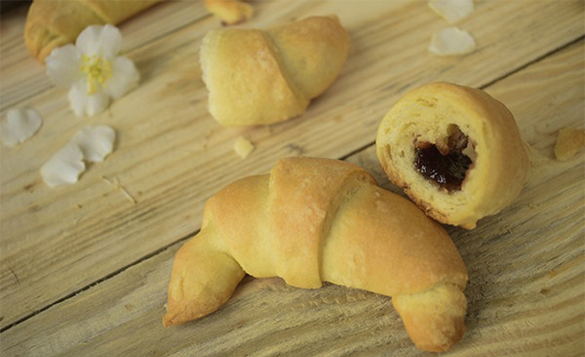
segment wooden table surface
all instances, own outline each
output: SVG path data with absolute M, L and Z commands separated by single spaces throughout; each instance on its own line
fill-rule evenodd
M 208 114 L 197 54 L 201 39 L 208 30 L 219 27 L 219 21 L 207 14 L 199 1 L 167 2 L 154 7 L 122 25 L 125 53 L 135 61 L 142 75 L 141 85 L 99 116 L 78 120 L 69 109 L 65 90 L 52 87 L 42 67 L 27 54 L 22 38 L 26 7 L 2 15 L 0 55 L 1 114 L 11 107 L 34 106 L 45 120 L 39 134 L 17 148 L 1 148 L 0 271 L 0 355 L 5 356 L 135 356 L 283 356 L 426 356 L 413 347 L 387 297 L 328 284 L 317 291 L 288 288 L 280 279 L 245 279 L 229 302 L 218 312 L 185 326 L 165 329 L 161 325 L 172 258 L 177 249 L 200 229 L 203 202 L 225 184 L 244 176 L 266 172 L 281 157 L 300 155 L 341 159 L 360 164 L 375 174 L 384 187 L 397 191 L 382 174 L 373 149 L 376 128 L 388 108 L 408 89 L 431 81 L 446 80 L 483 89 L 510 107 L 531 150 L 532 167 L 529 182 L 515 203 L 496 216 L 483 219 L 475 231 L 446 227 L 469 268 L 467 334 L 446 356 L 581 356 L 585 354 L 585 154 L 563 163 L 555 160 L 551 151 L 559 128 L 584 126 L 585 79 L 584 66 L 585 1 L 579 0 L 475 0 L 476 11 L 457 25 L 473 34 L 479 46 L 475 52 L 461 57 L 437 57 L 426 52 L 430 35 L 448 24 L 430 10 L 423 0 L 349 1 L 255 1 L 256 16 L 243 26 L 268 26 L 312 15 L 336 13 L 352 35 L 352 53 L 338 81 L 299 118 L 271 126 L 242 129 L 223 129 Z M 103 163 L 91 165 L 76 185 L 49 189 L 40 178 L 39 167 L 82 126 L 101 123 L 114 127 L 118 134 L 115 152 Z M 232 150 L 233 141 L 242 134 L 257 146 L 249 157 L 241 160 Z

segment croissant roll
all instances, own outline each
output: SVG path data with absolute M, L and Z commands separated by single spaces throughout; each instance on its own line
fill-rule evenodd
M 428 215 L 443 223 L 460 226 L 467 229 L 473 229 L 481 218 L 498 213 L 517 197 L 526 181 L 529 167 L 528 154 L 513 116 L 504 105 L 483 91 L 448 83 L 431 83 L 410 91 L 393 106 L 383 119 L 378 129 L 376 143 L 377 155 L 382 166 L 391 181 L 402 188 Z
M 200 54 L 203 78 L 209 92 L 209 111 L 218 122 L 225 126 L 238 126 L 268 124 L 285 120 L 303 113 L 309 105 L 310 100 L 325 91 L 333 82 L 340 72 L 348 55 L 349 47 L 349 35 L 340 24 L 337 17 L 312 17 L 286 25 L 266 30 L 228 28 L 210 31 L 203 39 Z
M 402 318 L 408 333 L 418 347 L 430 351 L 445 351 L 462 337 L 467 303 L 463 291 L 467 282 L 466 268 L 456 248 L 443 228 L 428 218 L 411 202 L 378 186 L 370 174 L 355 165 L 335 160 L 304 158 L 287 158 L 279 161 L 269 174 L 244 178 L 228 186 L 206 202 L 201 232 L 178 250 L 175 257 L 168 290 L 167 312 L 163 319 L 164 326 L 176 325 L 204 316 L 220 308 L 230 297 L 245 273 L 258 277 L 282 277 L 287 284 L 301 288 L 319 288 L 323 281 L 366 290 L 393 297 L 392 303 Z
M 32 55 L 42 62 L 46 56 L 50 54 L 53 49 L 75 41 L 78 35 L 89 25 L 117 24 L 162 0 L 131 0 L 126 1 L 118 0 L 34 0 L 30 6 L 26 21 L 24 37 L 26 45 Z

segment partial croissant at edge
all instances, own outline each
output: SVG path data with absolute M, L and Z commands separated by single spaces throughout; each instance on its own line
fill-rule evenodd
M 30 6 L 26 21 L 24 37 L 26 45 L 32 55 L 42 62 L 51 52 L 55 48 L 74 42 L 79 34 L 89 25 L 117 24 L 157 3 L 162 0 L 141 0 L 123 1 L 101 0 L 34 0 Z
M 324 281 L 392 296 L 392 303 L 400 315 L 409 335 L 418 348 L 429 351 L 444 351 L 460 340 L 465 330 L 464 321 L 467 305 L 463 292 L 468 278 L 464 263 L 449 236 L 441 226 L 427 217 L 411 202 L 378 186 L 371 175 L 359 167 L 342 161 L 307 158 L 287 158 L 279 161 L 269 174 L 244 178 L 227 186 L 206 202 L 201 232 L 180 248 L 175 257 L 168 292 L 167 312 L 163 319 L 164 326 L 176 325 L 205 316 L 219 309 L 230 297 L 246 273 L 256 277 L 282 277 L 288 285 L 303 288 L 319 288 Z
M 276 123 L 304 113 L 311 99 L 318 96 L 330 87 L 341 71 L 348 56 L 350 41 L 348 33 L 341 25 L 336 16 L 316 16 L 267 30 L 232 28 L 212 30 L 203 39 L 200 54 L 203 78 L 209 92 L 209 111 L 218 122 L 225 126 L 241 126 Z
M 512 113 L 500 102 L 481 90 L 448 83 L 439 82 L 424 85 L 408 92 L 393 106 L 380 123 L 376 141 L 377 155 L 381 165 L 391 181 L 405 190 L 408 196 L 431 217 L 443 223 L 460 226 L 467 229 L 474 229 L 481 218 L 496 214 L 509 205 L 520 193 L 527 179 L 530 164 L 526 145 L 523 141 Z

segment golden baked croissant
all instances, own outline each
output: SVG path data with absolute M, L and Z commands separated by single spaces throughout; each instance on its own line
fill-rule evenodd
M 376 143 L 378 159 L 392 182 L 399 186 L 430 216 L 441 222 L 470 229 L 475 228 L 479 219 L 499 212 L 517 197 L 526 181 L 529 167 L 528 155 L 515 121 L 509 110 L 501 103 L 480 90 L 447 83 L 431 83 L 408 92 L 388 112 L 379 126 Z
M 304 158 L 287 158 L 279 161 L 269 174 L 244 178 L 228 186 L 207 201 L 201 231 L 176 253 L 168 290 L 167 312 L 163 319 L 164 326 L 180 324 L 213 313 L 228 300 L 245 273 L 258 277 L 281 277 L 290 285 L 302 288 L 319 288 L 324 281 L 392 296 L 392 303 L 402 318 L 409 335 L 419 348 L 430 351 L 445 351 L 462 337 L 467 303 L 463 291 L 467 282 L 466 268 L 456 248 L 443 228 L 428 218 L 411 202 L 377 186 L 371 175 L 355 165 L 335 160 Z
M 243 22 L 251 18 L 254 12 L 252 5 L 239 0 L 205 0 L 204 3 L 207 10 L 222 20 L 222 22 L 229 25 Z
M 27 17 L 24 36 L 26 45 L 31 53 L 41 61 L 50 54 L 53 49 L 75 41 L 80 32 L 89 25 L 116 24 L 162 0 L 41 0 L 34 0 L 30 7 Z
M 349 35 L 340 24 L 337 17 L 313 17 L 264 31 L 253 29 L 224 29 L 212 30 L 204 37 L 200 53 L 203 79 L 209 91 L 209 111 L 218 122 L 225 126 L 238 126 L 275 123 L 302 114 L 308 106 L 311 99 L 321 94 L 331 85 L 341 70 L 349 52 Z

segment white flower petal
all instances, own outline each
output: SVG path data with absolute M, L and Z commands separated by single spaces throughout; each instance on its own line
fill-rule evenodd
M 87 99 L 86 114 L 89 116 L 93 116 L 102 112 L 109 107 L 110 99 L 106 93 L 102 92 L 98 92 L 88 96 Z
M 428 50 L 433 53 L 439 55 L 460 55 L 472 52 L 476 47 L 474 38 L 467 32 L 455 27 L 450 27 L 433 34 Z
M 6 118 L 0 122 L 0 137 L 4 145 L 11 147 L 23 142 L 35 134 L 42 124 L 42 118 L 36 110 L 32 109 L 22 109 L 11 109 L 7 111 Z
M 72 184 L 78 181 L 79 174 L 85 170 L 85 165 L 82 152 L 76 144 L 69 143 L 49 159 L 41 168 L 41 175 L 46 184 L 51 187 L 66 184 Z
M 474 9 L 474 5 L 473 0 L 429 0 L 428 5 L 433 10 L 439 15 L 445 19 L 450 23 L 453 23 L 462 19 L 468 16 L 472 13 Z
M 117 99 L 121 97 L 138 85 L 140 75 L 132 61 L 126 57 L 119 56 L 112 62 L 112 76 L 104 85 L 104 89 L 112 98 Z
M 85 160 L 92 162 L 102 162 L 113 150 L 114 141 L 116 136 L 114 129 L 105 125 L 100 125 L 98 126 L 88 126 L 79 131 L 74 137 L 71 142 L 79 146 L 83 154 Z
M 93 116 L 107 109 L 109 102 L 109 98 L 107 94 L 103 92 L 98 92 L 92 95 L 87 94 L 87 83 L 84 78 L 74 84 L 71 88 L 68 95 L 70 105 L 76 116 L 81 117 L 85 115 L 89 116 Z
M 72 86 L 69 91 L 68 96 L 70 106 L 74 112 L 77 117 L 81 117 L 84 116 L 85 109 L 85 105 L 87 94 L 86 85 L 84 80 L 80 80 L 80 81 Z
M 109 59 L 115 57 L 119 51 L 121 46 L 121 35 L 119 30 L 114 26 L 108 24 L 104 26 L 92 25 L 87 27 L 81 32 L 76 41 L 76 45 L 84 55 L 91 56 L 102 56 Z
M 63 87 L 68 87 L 81 77 L 80 65 L 81 52 L 74 46 L 70 44 L 62 47 L 55 48 L 45 60 L 47 74 L 56 85 Z

